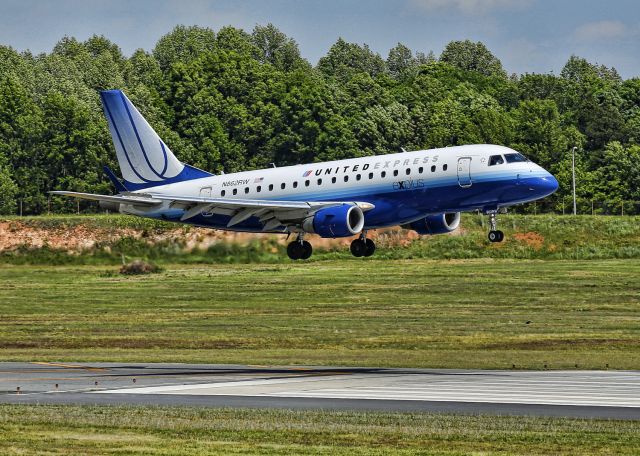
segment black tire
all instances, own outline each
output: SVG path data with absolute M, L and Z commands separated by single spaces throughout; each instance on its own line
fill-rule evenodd
M 310 258 L 312 254 L 313 250 L 312 246 L 309 242 L 305 241 L 303 241 L 302 246 L 302 252 L 301 259 L 306 260 Z
M 490 232 L 489 230 L 488 237 L 489 241 L 493 243 L 498 242 L 499 237 L 498 233 L 500 232 L 491 230 Z
M 366 239 L 365 242 L 365 251 L 364 255 L 365 257 L 369 257 L 373 255 L 376 249 L 376 246 L 374 242 L 370 239 Z
M 353 256 L 357 257 L 361 257 L 365 255 L 366 251 L 366 245 L 363 241 L 359 239 L 355 239 L 351 244 L 350 246 L 350 250 Z
M 498 237 L 498 238 L 496 242 L 502 242 L 504 239 L 504 233 L 500 230 L 497 231 Z
M 302 258 L 303 252 L 303 248 L 301 244 L 297 241 L 296 241 L 289 243 L 287 247 L 287 254 L 291 260 L 297 260 Z

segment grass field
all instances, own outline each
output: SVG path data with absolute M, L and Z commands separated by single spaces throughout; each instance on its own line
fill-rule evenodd
M 124 259 L 142 258 L 162 263 L 185 264 L 255 263 L 290 264 L 285 252 L 286 244 L 282 235 L 250 236 L 234 242 L 231 237 L 217 238 L 215 243 L 198 244 L 198 240 L 216 234 L 211 230 L 197 230 L 192 227 L 129 216 L 113 215 L 95 215 L 91 216 L 73 216 L 17 217 L 0 219 L 0 263 L 53 265 L 118 264 Z M 476 258 L 576 260 L 599 259 L 640 259 L 640 216 L 603 216 L 503 215 L 499 216 L 500 226 L 506 233 L 505 243 L 489 244 L 486 237 L 488 229 L 487 218 L 474 214 L 463 214 L 461 228 L 452 235 L 424 236 L 414 240 L 408 231 L 385 232 L 379 237 L 372 233 L 379 247 L 375 258 L 391 260 L 422 258 L 429 259 L 465 259 Z M 352 258 L 347 246 L 337 241 L 320 241 L 312 236 L 315 251 L 311 261 L 317 261 Z M 76 247 L 68 248 L 68 240 L 80 241 Z M 33 238 L 43 243 L 34 245 Z M 88 246 L 84 241 L 94 239 Z
M 367 455 L 376 454 L 429 455 L 495 454 L 576 455 L 636 455 L 640 453 L 640 423 L 631 421 L 608 421 L 519 417 L 464 416 L 396 413 L 205 409 L 201 408 L 35 406 L 0 405 L 0 453 L 7 455 L 16 454 L 154 454 L 165 455 L 240 454 L 260 454 Z
M 44 266 L 0 265 L 0 356 L 1 360 L 46 361 L 154 361 L 175 362 L 484 368 L 591 368 L 640 369 L 640 262 L 634 260 L 549 261 L 488 259 L 439 261 L 418 259 L 387 261 L 381 260 L 329 259 L 313 263 L 226 265 L 164 265 L 164 273 L 123 278 L 114 266 Z

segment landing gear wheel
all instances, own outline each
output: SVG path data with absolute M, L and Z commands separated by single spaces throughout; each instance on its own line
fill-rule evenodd
M 502 242 L 504 239 L 504 233 L 497 229 L 497 210 L 489 212 L 490 222 L 490 230 L 488 236 L 489 241 L 493 243 L 498 242 Z
M 313 249 L 309 242 L 305 241 L 296 240 L 288 244 L 287 249 L 287 253 L 290 259 L 295 260 L 305 260 L 311 257 Z
M 302 251 L 301 259 L 305 260 L 310 258 L 312 254 L 313 250 L 313 249 L 311 245 L 308 241 L 303 241 L 302 244 Z
M 366 248 L 364 255 L 365 257 L 369 257 L 373 255 L 376 249 L 376 245 L 371 239 L 367 239 L 363 242 L 365 242 L 365 250 Z
M 366 243 L 362 240 L 360 239 L 357 239 L 353 240 L 350 246 L 350 250 L 353 256 L 358 257 L 360 257 L 365 256 L 367 249 Z
M 498 242 L 502 242 L 504 239 L 504 234 L 502 231 L 498 230 L 490 230 L 488 236 L 489 241 L 493 243 Z
M 296 260 L 301 259 L 304 253 L 303 246 L 299 241 L 294 241 L 290 243 L 289 243 L 287 247 L 287 253 L 288 257 L 292 260 Z

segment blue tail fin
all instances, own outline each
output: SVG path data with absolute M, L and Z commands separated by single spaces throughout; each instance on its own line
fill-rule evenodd
M 121 90 L 110 90 L 101 92 L 103 106 L 115 148 L 121 172 L 125 182 L 124 186 L 130 190 L 137 190 L 177 182 L 196 179 L 213 175 L 180 162 Z

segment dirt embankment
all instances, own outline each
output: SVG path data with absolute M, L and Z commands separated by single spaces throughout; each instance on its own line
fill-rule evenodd
M 286 235 L 243 233 L 228 232 L 204 228 L 178 226 L 172 227 L 148 229 L 144 228 L 89 226 L 81 223 L 48 225 L 33 223 L 26 223 L 18 220 L 0 221 L 0 252 L 14 250 L 20 248 L 39 248 L 46 247 L 71 253 L 77 253 L 91 249 L 98 245 L 107 246 L 123 238 L 130 238 L 142 240 L 152 245 L 162 242 L 175 242 L 183 245 L 186 251 L 197 249 L 205 250 L 211 246 L 221 242 L 228 243 L 247 244 L 256 238 L 264 240 L 271 239 L 279 243 L 288 243 Z M 415 232 L 396 228 L 371 231 L 368 235 L 380 245 L 407 245 L 419 236 Z M 314 235 L 309 235 L 305 238 L 312 241 L 315 247 L 334 248 L 350 245 L 352 238 L 332 239 L 322 239 Z

